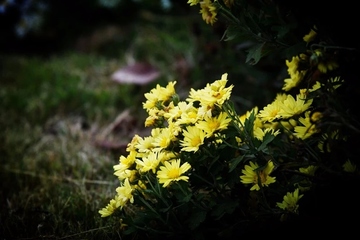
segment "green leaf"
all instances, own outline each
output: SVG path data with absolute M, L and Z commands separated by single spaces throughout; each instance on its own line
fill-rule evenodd
M 256 112 L 252 111 L 249 117 L 245 119 L 244 126 L 244 128 L 246 132 L 247 133 L 251 136 L 253 136 L 253 132 L 254 124 L 256 117 L 255 118 L 255 113 Z
M 171 186 L 172 189 L 177 190 L 173 192 L 175 196 L 179 201 L 180 202 L 188 202 L 191 200 L 192 194 L 190 190 L 187 182 L 183 181 L 177 181 L 179 182 L 174 182 Z
M 285 38 L 284 37 L 287 33 L 288 35 L 289 29 L 289 27 L 287 26 L 273 26 L 272 29 L 273 30 L 277 32 L 277 36 L 275 36 L 279 39 Z
M 197 210 L 199 211 L 194 211 L 189 218 L 189 226 L 191 230 L 193 230 L 199 226 L 201 222 L 202 223 L 205 220 L 207 212 L 203 210 Z
M 225 31 L 221 39 L 221 41 L 231 41 L 235 39 L 236 39 L 237 42 L 244 42 L 248 41 L 252 39 L 251 34 L 249 34 L 249 31 L 245 28 L 236 24 L 230 24 Z
M 264 43 L 256 44 L 249 49 L 248 52 L 246 59 L 246 63 L 253 65 L 257 64 L 264 55 L 264 48 L 266 44 L 265 41 Z
M 217 207 L 213 210 L 211 215 L 215 217 L 216 219 L 217 220 L 221 218 L 225 213 L 231 214 L 236 208 L 238 206 L 238 202 L 237 201 L 229 200 L 224 200 L 226 201 L 222 201 L 222 203 L 217 205 Z
M 265 135 L 261 144 L 258 148 L 258 151 L 262 151 L 266 148 L 268 144 L 274 140 L 276 136 L 272 134 L 269 132 L 268 131 Z
M 245 155 L 241 155 L 241 156 L 235 158 L 231 160 L 230 159 L 229 168 L 229 172 L 232 172 L 237 166 L 241 161 L 243 161 Z

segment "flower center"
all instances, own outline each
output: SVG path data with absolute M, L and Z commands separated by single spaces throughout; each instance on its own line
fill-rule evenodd
M 171 169 L 168 173 L 168 177 L 172 179 L 178 178 L 180 176 L 179 169 Z
M 262 184 L 266 182 L 267 175 L 262 171 L 261 171 L 257 174 L 256 175 L 254 179 L 254 184 L 258 184 L 259 183 L 258 179 L 259 181 L 259 176 L 260 178 L 260 183 Z
M 212 131 L 214 131 L 218 129 L 220 125 L 219 122 L 215 121 L 211 121 L 210 123 L 209 121 L 209 126 Z
M 274 117 L 278 114 L 279 110 L 276 109 L 276 110 L 271 111 L 269 115 L 270 117 Z
M 200 137 L 195 137 L 191 139 L 191 146 L 196 146 L 200 145 L 201 141 Z

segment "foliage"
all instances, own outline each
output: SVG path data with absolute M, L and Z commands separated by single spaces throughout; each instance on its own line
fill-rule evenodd
M 252 231 L 265 232 L 264 236 L 282 229 L 283 223 L 294 222 L 299 224 L 291 227 L 314 229 L 318 232 L 325 230 L 313 226 L 314 219 L 338 228 L 340 232 L 345 229 L 336 225 L 338 219 L 353 227 L 353 222 L 344 220 L 350 211 L 355 215 L 359 212 L 356 185 L 359 180 L 357 139 L 359 135 L 358 107 L 347 97 L 359 91 L 353 84 L 354 79 L 348 67 L 354 60 L 358 49 L 337 45 L 321 27 L 314 25 L 300 38 L 292 33 L 297 23 L 283 20 L 278 7 L 271 1 L 250 1 L 259 4 L 254 6 L 248 1 L 187 1 L 190 5 L 200 5 L 202 17 L 208 24 L 214 24 L 219 14 L 227 20 L 228 27 L 225 34 L 227 40 L 243 42 L 250 39 L 255 43 L 248 53 L 247 62 L 255 64 L 273 51 L 280 49 L 291 55 L 285 61 L 287 76 L 283 81 L 282 87 L 272 102 L 263 107 L 255 106 L 246 112 L 238 113 L 231 97 L 233 85 L 228 86 L 228 74 L 200 89 L 191 89 L 187 97 L 183 99 L 178 96 L 175 89 L 176 82 L 171 82 L 163 87 L 158 85 L 145 95 L 146 99 L 143 106 L 148 115 L 144 125 L 151 128 L 151 135 L 143 137 L 136 135 L 128 145 L 126 154 L 120 156 L 118 164 L 114 165 L 114 175 L 118 177 L 120 183 L 116 190 L 115 197 L 99 212 L 104 218 L 112 215 L 120 220 L 125 234 L 141 238 L 151 238 L 155 237 L 177 239 L 234 238 L 254 235 Z M 328 212 L 327 206 L 333 208 Z

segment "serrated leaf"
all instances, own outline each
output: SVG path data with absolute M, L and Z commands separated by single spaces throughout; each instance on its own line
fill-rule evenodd
M 216 208 L 212 211 L 211 215 L 215 217 L 217 220 L 221 218 L 225 213 L 231 214 L 238 205 L 238 202 L 230 200 L 227 200 L 220 204 L 218 204 Z
M 282 39 L 289 31 L 289 27 L 285 26 L 273 26 L 272 29 L 273 30 L 277 32 L 277 36 L 275 36 L 279 39 Z
M 228 41 L 230 41 L 234 39 L 238 36 L 239 32 L 239 27 L 235 25 L 229 25 L 226 30 L 225 29 L 224 35 L 223 35 L 221 40 Z
M 200 223 L 201 223 L 205 220 L 207 212 L 205 211 L 199 210 L 201 211 L 197 211 L 193 212 L 189 219 L 189 228 L 192 230 L 198 227 Z
M 265 149 L 269 143 L 273 141 L 274 140 L 276 136 L 268 132 L 267 132 L 263 138 L 263 140 L 260 146 L 258 147 L 258 151 L 261 151 Z
M 255 113 L 256 112 L 252 111 L 248 118 L 245 119 L 244 126 L 245 131 L 251 136 L 253 135 L 253 131 L 255 119 L 256 119 L 255 114 Z
M 253 46 L 249 48 L 248 53 L 246 59 L 246 63 L 253 65 L 257 64 L 263 56 L 263 50 L 266 44 L 267 43 L 262 43 L 260 44 L 256 44 Z

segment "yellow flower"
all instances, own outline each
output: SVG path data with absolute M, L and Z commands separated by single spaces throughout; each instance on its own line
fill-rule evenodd
M 327 73 L 329 69 L 330 72 L 331 71 L 337 68 L 338 68 L 338 66 L 337 62 L 336 62 L 332 60 L 328 60 L 330 61 L 320 62 L 318 64 L 318 70 L 323 73 Z
M 282 127 L 285 129 L 287 130 L 285 131 L 292 131 L 297 124 L 297 121 L 294 119 L 290 118 L 290 119 L 285 120 L 287 121 L 282 121 L 280 122 Z
M 315 172 L 318 168 L 317 166 L 311 165 L 305 168 L 299 168 L 299 171 L 302 173 L 306 174 L 310 176 L 314 176 Z
M 318 112 L 313 112 L 311 116 L 311 120 L 312 122 L 316 122 L 320 120 L 323 116 L 323 114 L 322 113 L 317 111 Z
M 149 137 L 143 137 L 145 138 L 140 137 L 136 145 L 135 146 L 138 151 L 142 153 L 147 153 L 151 152 L 154 147 L 153 145 L 154 139 L 152 136 L 147 136 Z
M 186 99 L 190 102 L 194 102 L 199 101 L 202 108 L 204 108 L 201 112 L 206 112 L 213 109 L 214 105 L 219 106 L 221 107 L 225 101 L 229 99 L 231 95 L 231 92 L 234 86 L 232 85 L 226 88 L 227 78 L 228 73 L 224 73 L 221 78 L 220 80 L 216 80 L 211 84 L 208 83 L 205 88 L 198 90 L 191 89 L 189 95 L 190 96 Z
M 314 40 L 317 35 L 317 32 L 313 30 L 316 29 L 314 30 L 317 30 L 316 27 L 316 26 L 314 26 L 314 29 L 312 29 L 311 29 L 309 33 L 303 37 L 303 40 L 307 43 L 308 43 Z
M 182 114 L 187 112 L 194 111 L 195 108 L 193 107 L 192 103 L 188 103 L 184 101 L 182 101 L 178 103 L 178 105 L 171 109 L 166 113 L 164 115 L 168 122 L 175 121 L 180 117 L 181 117 Z
M 160 166 L 160 170 L 158 170 L 157 175 L 160 184 L 163 184 L 163 187 L 167 187 L 171 182 L 183 180 L 184 181 L 188 181 L 189 177 L 187 176 L 181 176 L 191 168 L 191 166 L 188 162 L 183 163 L 180 167 L 180 159 L 176 159 L 178 160 L 174 160 L 166 161 L 164 162 L 164 166 Z
M 290 77 L 284 80 L 284 85 L 282 89 L 285 91 L 288 91 L 294 87 L 295 87 L 301 82 L 303 78 L 306 73 L 306 70 L 299 70 L 298 67 L 301 61 L 302 61 L 306 60 L 307 56 L 303 54 L 301 54 L 299 58 L 299 56 L 294 56 L 291 61 L 286 60 L 286 64 L 288 67 L 288 73 Z
M 127 177 L 131 183 L 132 182 L 136 179 L 137 174 L 137 170 L 132 170 L 126 169 L 122 171 L 117 171 L 113 174 L 116 176 L 117 176 L 120 181 L 122 181 L 126 179 Z
M 316 49 L 314 52 L 314 53 L 317 58 L 317 62 L 316 60 L 318 70 L 322 73 L 326 73 L 329 71 L 331 71 L 339 67 L 338 63 L 333 59 L 327 59 L 323 56 L 325 55 L 323 49 Z
M 120 207 L 126 206 L 124 205 L 128 202 L 129 202 L 133 203 L 134 201 L 133 193 L 134 189 L 131 185 L 129 181 L 129 179 L 125 179 L 121 186 L 115 189 L 118 195 L 118 200 Z
M 271 135 L 276 136 L 281 133 L 279 129 L 276 130 L 272 128 L 267 128 L 263 129 L 259 127 L 256 128 L 254 128 L 254 137 L 255 137 L 261 141 L 262 141 L 266 133 L 270 133 Z
M 245 175 L 240 176 L 241 182 L 245 184 L 252 184 L 254 185 L 250 188 L 251 192 L 253 190 L 260 190 L 261 187 L 267 186 L 272 183 L 276 182 L 276 178 L 274 177 L 269 176 L 269 174 L 273 171 L 274 167 L 274 165 L 272 161 L 268 161 L 267 165 L 266 166 L 263 170 L 258 170 L 259 166 L 257 163 L 254 163 L 250 160 L 249 165 L 245 165 L 244 170 L 243 168 L 242 173 Z
M 187 4 L 188 3 L 191 7 L 192 6 L 196 5 L 200 3 L 200 0 L 188 0 Z
M 127 146 L 126 150 L 127 152 L 136 151 L 135 145 L 137 144 L 140 138 L 141 137 L 137 134 L 135 134 L 131 141 Z
M 151 170 L 152 170 L 153 173 L 155 173 L 158 166 L 160 162 L 160 160 L 158 157 L 158 153 L 156 152 L 150 152 L 147 156 L 143 157 L 142 160 L 137 159 L 136 161 L 137 167 L 141 172 L 147 172 Z
M 121 206 L 121 204 L 119 196 L 115 196 L 115 198 L 110 200 L 110 201 L 106 207 L 105 207 L 98 211 L 101 215 L 101 217 L 107 217 L 113 214 L 115 210 Z
M 312 121 L 309 115 L 310 115 L 310 111 L 309 111 L 305 113 L 305 117 L 300 117 L 299 120 L 302 125 L 296 126 L 294 128 L 295 133 L 293 134 L 298 138 L 303 139 L 303 140 L 313 135 L 314 134 L 319 132 L 319 129 L 317 129 L 315 124 Z
M 283 202 L 279 203 L 278 201 L 277 205 L 278 207 L 284 210 L 286 210 L 293 213 L 297 213 L 298 211 L 298 204 L 297 204 L 299 200 L 300 199 L 304 196 L 302 195 L 299 196 L 299 190 L 298 188 L 293 192 L 288 192 L 283 198 Z
M 332 84 L 333 88 L 336 89 L 342 85 L 343 82 L 344 84 L 344 80 L 341 79 L 340 76 L 339 76 L 332 78 L 328 79 L 328 82 Z
M 153 138 L 154 142 L 153 140 L 154 151 L 160 151 L 167 148 L 175 137 L 173 134 L 173 132 L 168 128 L 162 128 L 159 135 L 156 136 L 158 137 Z
M 198 122 L 195 126 L 205 131 L 207 137 L 209 137 L 213 136 L 215 132 L 227 129 L 227 127 L 231 121 L 231 120 L 227 115 L 225 112 L 221 112 L 217 117 L 204 117 L 206 118 L 202 121 Z
M 185 124 L 192 124 L 196 123 L 199 119 L 198 113 L 196 108 L 193 108 L 188 111 L 184 112 L 183 111 L 180 118 L 176 120 L 176 124 L 178 125 Z
M 289 118 L 302 113 L 308 109 L 312 103 L 312 99 L 306 99 L 304 95 L 303 97 L 302 94 L 297 94 L 296 101 L 292 95 L 287 95 L 286 99 L 282 102 L 280 111 L 278 113 L 281 117 L 282 118 Z
M 128 169 L 132 166 L 136 159 L 137 153 L 136 151 L 131 151 L 128 155 L 127 157 L 123 156 L 124 155 L 120 156 L 119 160 L 119 164 L 114 165 L 113 168 L 115 172 L 115 175 L 119 176 L 118 175 L 122 172 L 127 169 Z
M 191 152 L 195 152 L 199 150 L 199 148 L 204 142 L 205 136 L 205 132 L 201 129 L 198 128 L 194 126 L 189 126 L 186 128 L 187 129 L 183 131 L 184 139 L 180 141 L 181 143 L 182 149 L 181 151 Z
M 217 20 L 216 15 L 217 17 L 217 10 L 213 3 L 209 0 L 203 0 L 205 1 L 201 1 L 200 4 L 201 9 L 200 12 L 202 15 L 203 20 L 208 24 L 209 24 L 213 25 Z
M 285 94 L 278 94 L 274 101 L 266 106 L 261 110 L 259 112 L 258 117 L 264 121 L 272 122 L 273 121 L 281 118 L 281 115 L 280 117 L 279 113 L 282 109 L 282 102 L 284 98 Z
M 313 88 L 309 89 L 309 92 L 313 92 L 321 88 L 321 83 L 319 81 L 315 81 L 317 82 L 311 87 Z
M 165 87 L 161 87 L 158 83 L 155 89 L 154 87 L 149 93 L 145 93 L 144 95 L 147 100 L 143 103 L 143 108 L 148 111 L 151 109 L 156 108 L 158 103 L 162 103 L 169 100 L 170 98 L 176 94 L 174 86 L 176 84 L 176 80 L 175 82 L 169 82 L 167 86 Z

